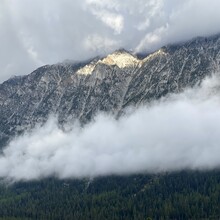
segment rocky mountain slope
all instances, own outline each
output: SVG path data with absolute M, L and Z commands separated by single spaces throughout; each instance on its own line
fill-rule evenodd
M 204 77 L 214 72 L 218 72 L 220 68 L 220 35 L 207 38 L 197 38 L 185 43 L 167 46 L 147 56 L 143 59 L 139 59 L 135 56 L 123 50 L 117 51 L 103 58 L 95 58 L 89 61 L 82 63 L 62 63 L 44 66 L 25 76 L 14 77 L 5 82 L 0 85 L 0 143 L 3 143 L 11 137 L 33 127 L 37 123 L 42 123 L 46 121 L 50 114 L 56 114 L 61 124 L 71 120 L 78 119 L 84 124 L 100 111 L 110 112 L 116 116 L 120 115 L 127 106 L 138 106 L 142 104 L 162 97 L 169 93 L 179 92 L 188 86 L 191 87 L 201 82 Z

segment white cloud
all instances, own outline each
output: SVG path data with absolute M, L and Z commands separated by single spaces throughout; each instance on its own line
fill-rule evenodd
M 120 34 L 122 31 L 124 27 L 124 19 L 122 15 L 118 14 L 111 13 L 107 11 L 103 10 L 101 11 L 93 11 L 93 14 L 105 24 L 111 28 L 113 29 L 115 34 Z
M 160 45 L 160 43 L 165 36 L 166 38 L 167 33 L 168 25 L 167 23 L 167 26 L 164 26 L 157 29 L 153 32 L 146 34 L 147 35 L 143 38 L 135 49 L 136 52 L 142 52 L 147 45 L 148 49 L 148 50 L 152 50 L 156 48 L 159 43 Z
M 99 55 L 100 52 L 99 41 L 93 46 L 98 50 L 92 50 L 84 44 L 90 36 L 96 35 L 113 42 L 120 48 L 132 49 L 137 51 L 148 50 L 155 50 L 165 44 L 188 39 L 200 35 L 208 35 L 216 33 L 220 31 L 218 22 L 220 18 L 219 10 L 220 4 L 219 0 L 212 0 L 212 2 L 205 0 L 187 0 L 183 1 L 169 0 L 128 0 L 124 1 L 118 0 L 40 0 L 36 1 L 22 0 L 17 1 L 9 0 L 2 0 L 0 3 L 0 38 L 1 45 L 0 60 L 0 66 L 1 70 L 0 81 L 5 80 L 15 74 L 19 75 L 29 73 L 40 65 L 56 63 L 66 59 L 80 60 Z M 110 50 L 106 49 L 107 54 Z M 118 49 L 114 47 L 110 49 Z
M 94 51 L 99 53 L 99 55 L 105 54 L 108 50 L 109 51 L 116 49 L 119 45 L 118 42 L 108 38 L 103 37 L 97 34 L 92 34 L 87 37 L 84 42 L 84 47 L 89 51 Z
M 188 169 L 210 169 L 219 168 L 220 164 L 219 157 L 220 149 L 219 145 L 220 141 L 220 114 L 219 110 L 220 106 L 219 88 L 220 82 L 219 76 L 206 80 L 203 84 L 202 88 L 190 89 L 181 94 L 172 96 L 165 100 L 160 102 L 156 102 L 150 106 L 146 106 L 136 110 L 116 121 L 112 116 L 103 115 L 99 115 L 96 120 L 83 128 L 73 125 L 72 130 L 65 132 L 59 129 L 55 119 L 51 118 L 44 127 L 39 127 L 32 131 L 14 139 L 3 151 L 3 155 L 0 156 L 0 177 L 15 181 L 20 180 L 37 179 L 54 175 L 60 178 L 69 178 L 92 177 L 103 175 L 118 174 L 128 174 L 146 172 L 152 172 L 150 173 Z

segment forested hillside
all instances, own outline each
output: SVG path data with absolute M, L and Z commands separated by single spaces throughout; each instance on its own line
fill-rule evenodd
M 206 172 L 190 172 L 186 171 L 174 173 L 166 173 L 158 175 L 150 175 L 116 176 L 102 177 L 91 180 L 86 179 L 82 180 L 59 180 L 52 178 L 38 181 L 18 183 L 11 185 L 1 185 L 0 192 L 0 219 L 43 219 L 41 220 L 50 219 L 71 219 L 82 220 L 87 219 L 106 220 L 133 219 L 137 220 L 150 219 L 220 219 L 220 171 Z

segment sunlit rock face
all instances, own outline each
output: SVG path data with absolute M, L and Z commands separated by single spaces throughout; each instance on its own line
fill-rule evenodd
M 60 124 L 77 119 L 82 123 L 86 123 L 99 112 L 103 111 L 112 113 L 116 116 L 123 114 L 125 108 L 129 106 L 138 106 L 149 101 L 158 99 L 170 93 L 174 93 L 181 92 L 184 88 L 193 86 L 200 83 L 202 79 L 206 76 L 219 71 L 220 67 L 220 35 L 207 38 L 197 38 L 188 42 L 164 47 L 140 60 L 134 55 L 124 50 L 119 50 L 105 57 L 99 58 L 95 58 L 89 61 L 80 63 L 61 63 L 49 66 L 43 66 L 26 76 L 16 77 L 12 78 L 0 85 L 0 143 L 15 135 L 33 127 L 37 123 L 44 123 L 51 114 L 57 114 Z

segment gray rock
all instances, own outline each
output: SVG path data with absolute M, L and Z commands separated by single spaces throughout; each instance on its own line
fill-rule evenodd
M 11 78 L 0 85 L 0 146 L 11 137 L 24 131 L 33 128 L 36 123 L 44 123 L 51 114 L 56 114 L 61 125 L 68 121 L 78 119 L 82 124 L 88 122 L 100 111 L 109 112 L 117 116 L 123 113 L 124 109 L 128 106 L 137 106 L 165 96 L 169 93 L 177 93 L 182 91 L 187 87 L 192 87 L 201 82 L 203 78 L 214 72 L 218 72 L 220 68 L 220 35 L 207 38 L 197 38 L 188 42 L 164 47 L 142 59 L 139 59 L 135 56 L 123 50 L 120 50 L 104 58 L 96 58 L 83 63 L 61 63 L 49 66 L 49 65 L 41 67 L 30 74 L 25 76 Z

